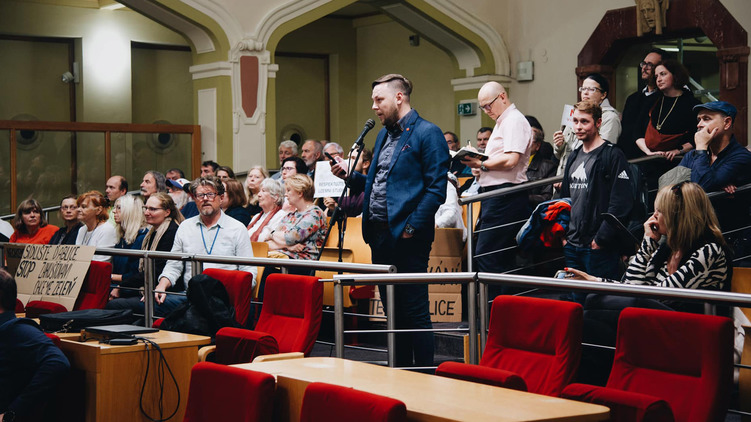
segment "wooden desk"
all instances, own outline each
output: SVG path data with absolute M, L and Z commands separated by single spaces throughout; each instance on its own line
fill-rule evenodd
M 147 356 L 146 348 L 143 343 L 130 346 L 112 346 L 105 344 L 99 344 L 95 339 L 79 343 L 80 334 L 58 334 L 62 341 L 61 348 L 70 361 L 73 368 L 85 371 L 86 382 L 85 413 L 87 422 L 102 421 L 148 421 L 141 413 L 139 405 L 140 392 L 146 370 Z M 209 337 L 165 331 L 141 335 L 156 342 L 160 347 L 177 381 L 180 399 L 179 409 L 171 421 L 182 421 L 187 403 L 191 368 L 197 361 L 199 346 L 209 344 Z M 149 375 L 144 394 L 144 408 L 151 417 L 159 418 L 158 407 L 159 387 L 157 377 L 157 368 L 159 353 L 152 347 L 148 355 L 150 359 Z M 165 368 L 165 382 L 163 406 L 165 418 L 173 411 L 177 403 L 177 392 L 174 385 Z
M 406 404 L 409 420 L 420 421 L 601 421 L 609 419 L 609 409 L 606 407 L 473 383 L 336 358 L 306 358 L 234 365 L 238 367 L 273 374 L 277 379 L 277 402 L 275 415 L 280 416 L 279 420 L 298 421 L 304 389 L 311 381 L 324 382 L 348 387 L 401 400 Z

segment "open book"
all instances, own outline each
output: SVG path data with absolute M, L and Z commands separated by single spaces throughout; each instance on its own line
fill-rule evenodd
M 457 151 L 449 151 L 452 157 L 452 161 L 461 161 L 465 157 L 478 158 L 483 161 L 487 159 L 488 156 L 473 149 L 469 149 L 464 147 Z

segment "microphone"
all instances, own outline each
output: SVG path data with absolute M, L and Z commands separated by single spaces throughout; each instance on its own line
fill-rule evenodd
M 361 149 L 364 145 L 364 138 L 369 131 L 374 128 L 375 124 L 374 119 L 368 119 L 365 123 L 365 125 L 361 133 L 351 148 L 350 153 L 357 149 Z

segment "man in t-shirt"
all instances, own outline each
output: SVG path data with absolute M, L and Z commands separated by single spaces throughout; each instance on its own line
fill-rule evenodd
M 603 219 L 602 213 L 611 213 L 624 222 L 633 207 L 633 199 L 627 161 L 623 152 L 612 144 L 601 138 L 598 132 L 601 122 L 602 109 L 597 104 L 582 101 L 574 106 L 573 123 L 576 136 L 582 142 L 581 146 L 571 153 L 565 168 L 561 196 L 571 198 L 571 219 L 564 243 L 564 254 L 566 266 L 584 271 L 595 276 L 613 279 L 620 279 L 618 244 L 619 235 L 618 229 Z M 574 299 L 582 303 L 586 294 L 575 294 Z

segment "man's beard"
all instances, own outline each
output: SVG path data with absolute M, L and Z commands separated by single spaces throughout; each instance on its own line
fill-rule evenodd
M 202 207 L 200 210 L 200 214 L 203 216 L 210 217 L 215 215 L 219 210 L 212 207 Z

